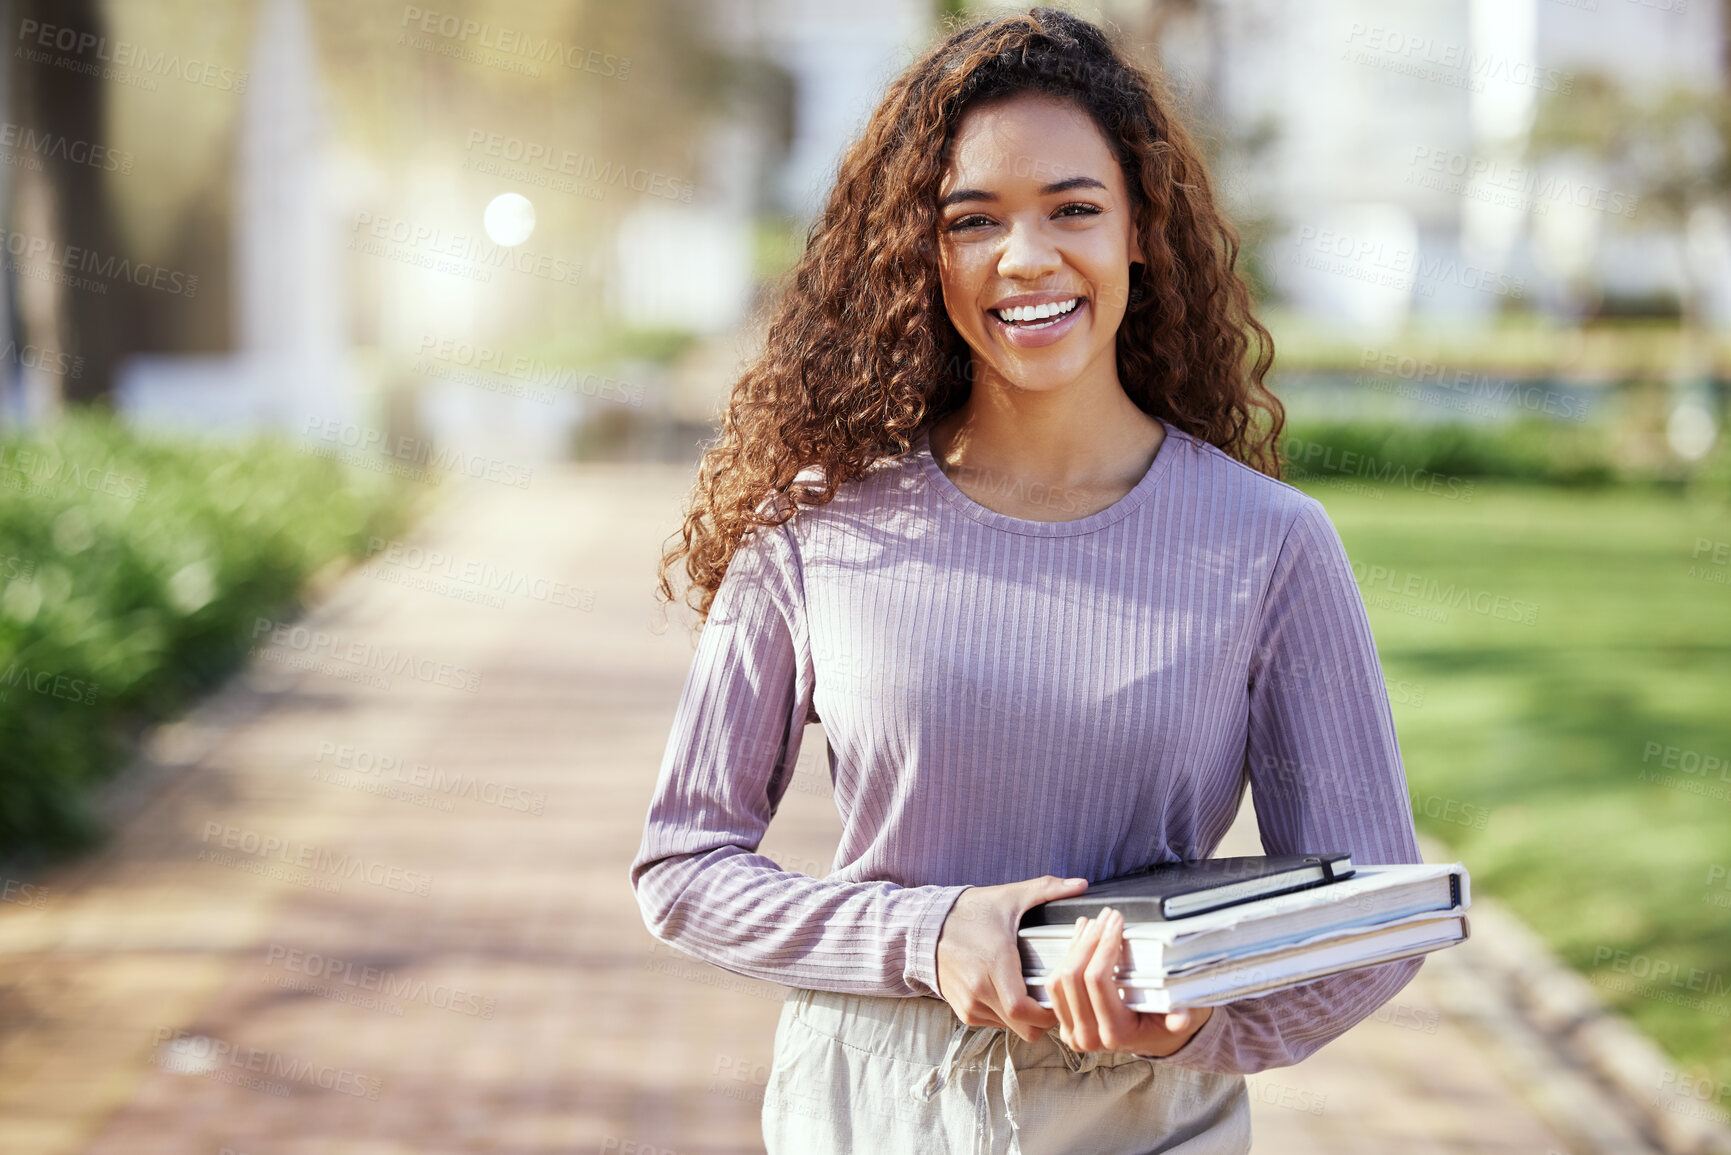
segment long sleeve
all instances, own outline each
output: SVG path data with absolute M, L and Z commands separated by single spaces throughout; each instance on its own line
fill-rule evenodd
M 750 533 L 729 565 L 702 631 L 674 720 L 640 847 L 628 873 L 647 926 L 657 939 L 735 973 L 786 985 L 859 994 L 913 997 L 937 994 L 936 945 L 946 916 L 964 886 L 900 886 L 887 882 L 829 882 L 786 870 L 755 851 L 791 780 L 815 687 L 798 553 L 788 525 Z
M 1320 504 L 1308 497 L 1286 535 L 1271 573 L 1250 668 L 1247 766 L 1265 853 L 1287 854 L 1345 850 L 1362 864 L 1421 863 L 1390 707 L 1366 614 L 1341 540 Z M 1340 974 L 1290 990 L 1217 1007 L 1207 1024 L 1179 1051 L 1161 1061 L 1221 1072 L 1249 1073 L 1297 1063 L 1368 1016 L 1411 980 L 1423 963 L 1420 957 Z

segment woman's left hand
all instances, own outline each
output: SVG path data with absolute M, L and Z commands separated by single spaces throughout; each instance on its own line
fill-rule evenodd
M 1177 1052 L 1210 1019 L 1214 1007 L 1194 1008 L 1163 1014 L 1131 1010 L 1120 995 L 1115 973 L 1125 949 L 1122 914 L 1107 907 L 1096 920 L 1078 919 L 1078 931 L 1066 958 L 1052 974 L 1048 986 L 1063 1042 L 1076 1052 L 1106 1051 L 1164 1056 Z

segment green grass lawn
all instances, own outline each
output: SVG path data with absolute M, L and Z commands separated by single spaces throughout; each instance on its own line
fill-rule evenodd
M 1419 827 L 1447 844 L 1472 873 L 1475 891 L 1501 898 L 1691 1073 L 1731 1083 L 1731 586 L 1731 507 L 1645 489 L 1577 490 L 1478 484 L 1467 501 L 1396 488 L 1306 484 L 1326 505 L 1354 562 L 1384 665 Z

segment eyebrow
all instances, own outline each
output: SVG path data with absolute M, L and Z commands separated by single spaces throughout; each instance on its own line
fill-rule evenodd
M 1106 186 L 1099 180 L 1086 176 L 1077 176 L 1045 185 L 1039 191 L 1039 195 L 1043 196 L 1055 194 L 1077 188 L 1094 188 L 1106 191 Z M 964 188 L 953 191 L 940 199 L 939 206 L 940 210 L 965 201 L 981 201 L 994 202 L 999 199 L 996 195 L 986 190 L 971 188 Z

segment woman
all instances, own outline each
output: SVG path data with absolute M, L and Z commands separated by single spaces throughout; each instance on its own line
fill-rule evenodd
M 1085 926 L 1042 1008 L 1021 981 L 1014 929 L 1026 908 L 1149 863 L 1208 857 L 1232 822 L 1248 780 L 1268 853 L 1348 850 L 1360 863 L 1419 862 L 1389 704 L 1362 605 L 1341 543 L 1319 503 L 1277 480 L 1281 407 L 1261 384 L 1272 353 L 1235 270 L 1236 238 L 1215 208 L 1196 151 L 1146 76 L 1083 20 L 1045 8 L 959 30 L 896 80 L 852 150 L 769 330 L 765 353 L 736 386 L 683 529 L 661 572 L 683 557 L 704 623 L 631 879 L 655 936 L 732 971 L 788 985 L 762 1117 L 769 1152 L 1247 1152 L 1250 1140 L 1245 1073 L 1296 1062 L 1371 1013 L 1414 975 L 1418 960 L 1387 964 L 1226 1006 L 1157 1016 L 1129 1011 L 1111 983 L 1123 923 L 1110 912 Z M 832 874 L 819 881 L 754 853 L 789 783 L 806 723 L 822 720 L 843 834 Z

